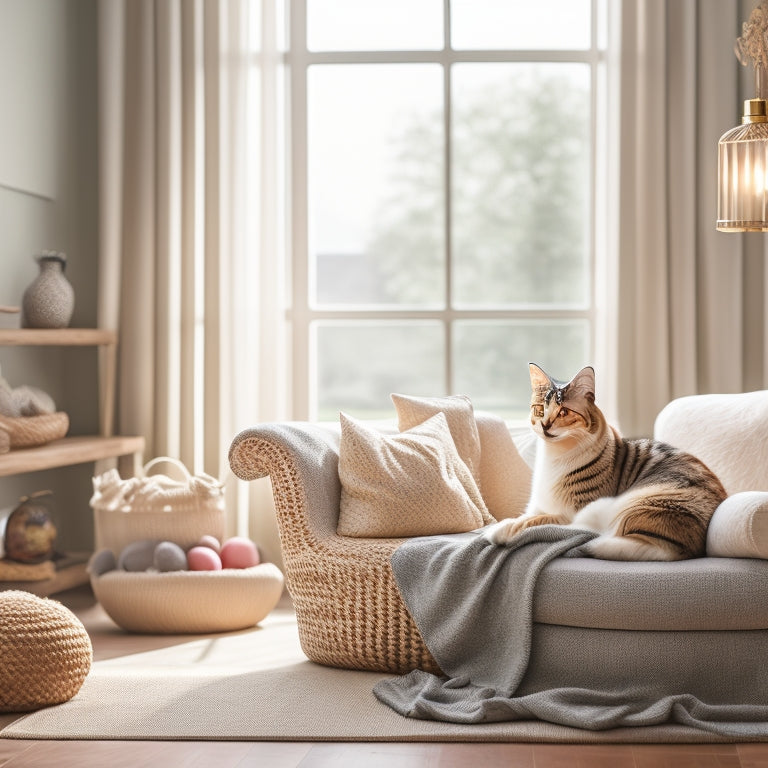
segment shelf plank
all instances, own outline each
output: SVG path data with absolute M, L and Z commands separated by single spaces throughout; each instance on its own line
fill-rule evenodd
M 117 333 L 113 330 L 90 328 L 32 329 L 19 328 L 17 329 L 0 329 L 0 346 L 108 346 L 117 344 Z
M 4 454 L 0 454 L 0 477 L 52 468 L 97 461 L 103 459 L 143 453 L 145 446 L 144 437 L 128 436 L 102 437 L 98 436 L 76 436 L 63 438 L 44 445 L 30 448 L 16 449 Z
M 36 581 L 0 581 L 0 590 L 12 589 L 25 591 L 43 597 L 89 583 L 89 575 L 87 571 L 87 564 L 90 553 L 73 553 L 64 558 L 61 564 L 57 564 L 56 572 L 53 578 Z

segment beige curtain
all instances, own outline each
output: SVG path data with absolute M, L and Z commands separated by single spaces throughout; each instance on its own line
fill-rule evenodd
M 234 434 L 255 422 L 285 417 L 285 393 L 277 217 L 274 201 L 280 198 L 274 167 L 278 160 L 278 56 L 273 3 L 248 0 L 99 0 L 100 176 L 100 230 L 99 319 L 101 326 L 120 329 L 117 430 L 146 436 L 147 458 L 162 454 L 180 458 L 189 469 L 229 479 L 227 451 Z M 253 507 L 250 488 L 231 482 L 232 529 L 247 534 Z
M 751 76 L 737 63 L 733 45 L 754 4 L 732 0 L 624 0 L 620 24 L 619 147 L 616 180 L 619 190 L 613 246 L 618 256 L 609 294 L 618 323 L 608 334 L 607 360 L 614 360 L 616 375 L 609 397 L 625 435 L 651 435 L 655 416 L 670 399 L 686 394 L 742 391 L 766 386 L 764 346 L 762 236 L 726 234 L 716 232 L 717 141 L 722 133 L 739 122 L 741 95 Z

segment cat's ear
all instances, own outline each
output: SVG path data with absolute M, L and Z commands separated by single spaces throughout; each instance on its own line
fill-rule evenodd
M 541 388 L 548 389 L 552 386 L 552 381 L 550 376 L 543 371 L 539 366 L 534 363 L 529 363 L 529 367 L 531 383 L 531 387 L 534 392 Z
M 595 374 L 594 370 L 590 365 L 580 370 L 568 384 L 569 396 L 571 394 L 582 397 L 590 402 L 594 403 L 595 399 Z

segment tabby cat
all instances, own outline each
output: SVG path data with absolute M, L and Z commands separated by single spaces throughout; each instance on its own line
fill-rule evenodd
M 593 531 L 601 535 L 587 543 L 588 553 L 597 558 L 620 560 L 680 560 L 704 555 L 708 523 L 716 508 L 726 498 L 726 491 L 715 475 L 697 458 L 661 442 L 650 440 L 625 440 L 608 424 L 595 402 L 595 376 L 592 367 L 583 368 L 568 384 L 553 379 L 535 364 L 530 364 L 532 390 L 531 421 L 534 431 L 541 438 L 532 477 L 532 493 L 525 512 L 517 518 L 503 520 L 487 529 L 493 543 L 504 544 L 527 527 L 554 523 Z

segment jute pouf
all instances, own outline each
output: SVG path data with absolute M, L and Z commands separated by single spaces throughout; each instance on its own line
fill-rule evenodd
M 23 591 L 10 590 L 0 592 L 0 712 L 25 712 L 68 701 L 79 691 L 90 670 L 92 659 L 92 647 L 90 639 L 83 625 L 71 611 L 57 601 L 38 597 Z

